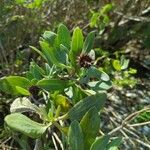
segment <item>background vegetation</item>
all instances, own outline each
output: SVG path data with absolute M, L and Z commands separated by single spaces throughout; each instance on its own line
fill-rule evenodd
M 150 90 L 149 80 L 150 76 L 150 0 L 126 0 L 122 1 L 118 0 L 54 0 L 36 0 L 32 1 L 20 0 L 0 0 L 0 78 L 10 75 L 24 75 L 30 68 L 30 63 L 33 59 L 38 64 L 43 63 L 42 59 L 29 47 L 33 46 L 40 49 L 39 40 L 45 31 L 52 31 L 56 33 L 60 23 L 66 24 L 71 33 L 78 25 L 82 30 L 85 38 L 89 32 L 94 31 L 96 35 L 94 45 L 93 44 L 96 59 L 94 63 L 109 75 L 114 85 L 108 91 L 108 97 L 100 116 L 101 120 L 100 126 L 101 128 L 100 135 L 107 133 L 114 136 L 119 136 L 123 137 L 122 143 L 119 149 L 137 149 L 141 150 L 150 149 Z M 6 93 L 5 91 L 1 90 L 0 93 L 0 139 L 1 149 L 20 149 L 21 146 L 28 143 L 29 147 L 33 147 L 35 142 L 34 140 L 30 143 L 30 139 L 23 138 L 22 143 L 14 133 L 10 131 L 4 121 L 6 115 L 10 114 L 10 105 L 16 97 Z M 124 121 L 131 121 L 129 125 L 124 127 L 123 125 Z M 52 149 L 56 149 L 53 143 L 48 142 Z

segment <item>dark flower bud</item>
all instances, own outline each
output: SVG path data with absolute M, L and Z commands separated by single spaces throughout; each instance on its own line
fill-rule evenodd
M 36 86 L 31 86 L 29 89 L 30 94 L 36 99 L 38 98 L 38 94 L 40 90 L 40 88 Z
M 91 57 L 87 54 L 81 54 L 78 58 L 78 60 L 77 60 L 80 67 L 87 68 L 89 68 L 93 63 L 93 61 Z

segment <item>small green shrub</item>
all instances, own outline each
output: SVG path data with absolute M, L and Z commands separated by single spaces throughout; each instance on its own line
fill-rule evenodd
M 109 76 L 95 65 L 94 57 L 90 55 L 95 53 L 92 49 L 95 36 L 95 32 L 90 32 L 85 39 L 80 28 L 78 27 L 74 29 L 72 37 L 67 27 L 61 24 L 58 28 L 57 33 L 46 31 L 40 39 L 41 51 L 34 47 L 30 47 L 39 54 L 44 62 L 40 64 L 34 61 L 31 62 L 29 70 L 24 76 L 11 76 L 0 78 L 0 90 L 19 97 L 13 101 L 10 108 L 11 114 L 5 117 L 5 122 L 12 130 L 20 132 L 25 135 L 34 139 L 45 139 L 42 147 L 46 146 L 51 142 L 46 142 L 48 137 L 53 135 L 54 131 L 62 139 L 65 149 L 78 150 L 105 150 L 117 149 L 122 139 L 118 138 L 111 140 L 109 135 L 100 136 L 99 131 L 100 121 L 99 112 L 103 107 L 107 98 L 107 90 L 111 88 L 112 84 Z

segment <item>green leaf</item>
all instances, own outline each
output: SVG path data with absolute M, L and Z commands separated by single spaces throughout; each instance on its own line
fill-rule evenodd
M 60 44 L 59 49 L 57 51 L 57 58 L 60 63 L 61 61 L 61 63 L 66 65 L 67 63 L 67 57 L 68 59 L 67 54 L 68 49 L 64 46 L 64 45 Z M 68 66 L 66 66 L 66 67 L 67 67 Z
M 114 139 L 107 145 L 106 150 L 118 150 L 118 148 L 117 148 L 121 143 L 122 142 L 122 138 L 118 137 L 119 138 Z
M 4 77 L 0 79 L 0 90 L 2 90 L 4 92 L 14 95 L 19 95 L 17 94 L 21 95 L 19 94 L 25 95 L 27 94 L 28 96 L 27 91 L 24 91 L 29 88 L 30 84 L 30 82 L 27 78 L 19 76 L 7 76 L 9 77 Z M 22 92 L 21 90 L 22 87 Z
M 101 13 L 102 14 L 106 14 L 110 12 L 113 8 L 113 4 L 107 4 L 102 8 Z
M 74 104 L 81 100 L 82 99 L 86 97 L 87 97 L 87 93 L 84 91 L 86 90 L 84 90 L 79 86 L 75 84 L 75 85 L 72 86 L 72 97 Z
M 45 31 L 43 35 L 43 38 L 47 41 L 49 41 L 47 42 L 51 45 L 53 45 L 54 41 L 55 41 L 56 35 L 54 32 L 49 31 Z
M 98 110 L 94 107 L 90 109 L 83 117 L 80 123 L 80 125 L 82 129 L 84 137 L 84 141 L 85 149 L 88 150 L 89 150 L 91 145 L 95 139 L 98 133 L 100 125 L 100 118 L 98 114 Z
M 25 97 L 21 98 L 22 97 L 15 99 L 11 105 L 10 110 L 12 113 L 17 112 L 25 112 L 30 111 L 39 112 L 39 110 L 37 106 L 31 103 L 29 99 Z
M 121 71 L 121 65 L 119 60 L 113 60 L 113 63 L 112 64 L 115 69 L 115 70 L 120 71 Z
M 93 82 L 88 82 L 89 87 L 93 90 L 95 91 L 106 90 L 110 89 L 112 87 L 112 83 L 109 81 L 105 82 L 97 81 L 91 81 Z
M 67 55 L 69 53 L 69 49 L 63 45 L 61 43 L 60 46 L 60 50 L 64 51 L 64 53 L 65 51 Z
M 108 75 L 104 72 L 94 67 L 90 67 L 86 72 L 85 75 L 87 76 L 87 80 L 90 80 L 90 78 L 96 78 L 103 81 L 109 81 L 110 79 Z
M 131 74 L 136 74 L 137 72 L 137 70 L 133 68 L 129 68 L 129 71 L 127 71 Z
M 95 107 L 99 110 L 102 108 L 106 100 L 106 94 L 104 93 L 97 93 L 97 94 L 90 96 L 87 97 L 81 100 L 73 107 L 72 107 L 68 113 L 68 114 L 72 121 L 73 120 L 80 120 L 90 108 Z
M 93 46 L 95 37 L 95 32 L 93 31 L 89 33 L 86 38 L 84 44 L 83 48 L 83 52 L 89 53 L 91 50 Z
M 45 53 L 43 53 L 35 47 L 31 46 L 30 47 L 30 48 L 40 55 L 40 56 L 46 60 L 47 60 L 46 56 L 43 54 Z
M 7 76 L 9 77 L 5 77 L 5 78 L 11 86 L 19 86 L 23 88 L 28 88 L 30 86 L 30 82 L 27 78 L 19 76 Z
M 7 115 L 5 118 L 5 120 L 8 126 L 14 130 L 22 133 L 32 138 L 38 138 L 44 133 L 48 126 L 46 126 L 42 124 L 36 122 L 27 117 L 22 114 L 18 113 L 14 113 L 14 114 Z
M 56 105 L 61 107 L 62 111 L 67 111 L 71 108 L 71 104 L 68 98 L 60 94 L 55 93 L 52 95 L 53 99 L 53 100 Z
M 42 79 L 44 80 L 40 80 L 37 84 L 38 87 L 39 85 L 39 87 L 48 91 L 54 91 L 61 90 L 61 91 L 70 86 L 72 83 L 69 81 L 57 79 Z
M 83 142 L 84 144 L 83 139 L 83 135 L 82 130 L 79 123 L 77 121 L 73 121 L 70 126 L 69 129 L 68 136 L 68 140 L 70 148 L 70 150 L 84 150 L 84 145 Z
M 97 91 L 102 90 L 106 90 L 110 89 L 112 85 L 109 77 L 105 72 L 101 71 L 101 70 L 94 67 L 90 67 L 82 76 L 84 77 L 80 79 L 80 83 L 82 84 L 86 84 L 93 90 Z M 92 79 L 94 79 L 94 81 L 89 81 Z
M 68 67 L 66 66 L 63 64 L 62 63 L 62 59 L 60 53 L 53 47 L 48 44 L 49 43 L 43 42 L 41 40 L 40 44 L 42 48 L 42 50 L 45 55 L 50 66 L 52 65 L 52 63 L 59 67 L 66 68 L 64 67 Z
M 25 2 L 25 0 L 15 0 L 15 3 L 18 4 L 24 4 Z
M 41 41 L 40 40 L 40 44 L 42 51 L 46 58 L 47 62 L 51 67 L 53 62 L 55 64 L 56 63 L 57 64 L 58 63 L 56 57 L 55 59 L 54 54 L 51 53 L 53 53 L 52 48 L 50 48 L 48 43 Z M 52 55 L 51 56 L 51 54 L 52 54 Z
M 105 81 L 109 81 L 110 79 L 108 75 L 109 74 L 104 73 L 106 72 L 101 71 L 101 80 Z
M 12 87 L 8 82 L 5 77 L 3 78 L 1 78 L 0 81 L 0 90 L 6 93 L 13 94 L 14 95 L 18 93 L 18 92 L 14 90 L 16 89 Z
M 18 93 L 22 95 L 29 96 L 30 94 L 31 93 L 27 90 L 21 87 L 17 86 L 15 88 Z
M 95 141 L 92 145 L 90 149 L 91 150 L 105 150 L 107 145 L 109 141 L 109 136 L 107 135 L 104 136 L 99 138 L 95 140 Z
M 100 14 L 95 12 L 91 12 L 93 13 L 91 18 L 90 21 L 90 26 L 91 28 L 96 27 L 97 27 L 97 24 L 99 17 Z
M 61 24 L 60 24 L 58 28 L 57 35 L 58 33 L 57 41 L 58 39 L 59 47 L 61 43 L 63 45 L 68 49 L 70 49 L 70 44 L 71 38 L 70 33 L 68 29 L 65 25 Z
M 34 62 L 31 62 L 30 67 L 30 71 L 34 78 L 38 80 L 42 79 L 42 78 L 45 73 L 45 71 Z
M 76 66 L 76 61 L 78 56 L 82 51 L 83 45 L 83 41 L 84 37 L 83 36 L 82 31 L 78 26 L 76 29 L 75 27 L 75 31 L 74 29 L 72 40 L 71 45 L 70 55 L 69 53 L 70 60 L 73 66 Z
M 129 59 L 125 59 L 125 57 L 123 55 L 121 58 L 121 69 L 123 70 L 128 68 L 129 64 Z

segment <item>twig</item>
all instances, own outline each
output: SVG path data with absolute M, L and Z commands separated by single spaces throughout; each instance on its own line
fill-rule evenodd
M 123 121 L 122 124 L 127 124 L 127 122 L 129 122 L 135 118 L 136 116 L 145 111 L 146 111 L 150 110 L 150 107 L 149 106 L 141 110 L 135 112 L 126 117 Z
M 135 16 L 128 16 L 123 14 L 123 13 L 115 11 L 117 12 L 114 12 L 118 15 L 119 15 L 126 19 L 131 20 L 138 22 L 149 22 L 150 20 L 150 19 L 149 19 L 145 17 L 141 17 L 137 16 L 139 17 Z
M 1 143 L 0 141 L 1 146 L 2 145 L 8 142 L 11 138 L 10 136 L 9 138 L 8 138 L 4 141 Z
M 126 126 L 133 127 L 134 127 L 146 125 L 150 124 L 150 121 L 145 122 L 133 124 L 129 124 Z
M 59 138 L 55 132 L 52 133 L 55 138 L 59 144 L 62 150 L 64 150 L 64 148 L 62 142 Z
M 138 135 L 128 129 L 124 127 L 123 126 L 123 130 L 124 130 L 133 136 L 137 138 L 140 138 Z
M 55 149 L 55 150 L 59 150 L 58 149 L 54 136 L 52 134 L 52 139 Z
M 4 59 L 7 64 L 8 64 L 8 62 L 4 48 L 0 39 L 0 48 Z
M 35 143 L 34 150 L 41 150 L 42 146 L 41 140 L 40 139 L 36 139 Z
M 132 139 L 144 146 L 150 149 L 150 145 L 144 142 L 139 139 L 134 138 Z
M 111 131 L 111 132 L 108 133 L 108 135 L 110 135 L 116 132 L 117 132 L 117 131 L 122 129 L 122 125 L 119 126 Z
M 135 112 L 128 116 L 123 120 L 121 125 L 115 128 L 115 129 L 108 133 L 110 135 L 118 131 L 119 130 L 120 130 L 125 127 L 129 126 L 130 127 L 141 125 L 148 124 L 150 123 L 150 121 L 148 122 L 136 124 L 130 125 L 127 123 L 129 122 L 139 114 L 142 112 L 149 110 L 150 110 L 149 106 L 148 108 L 145 108 L 139 111 Z M 111 122 L 113 120 L 110 116 Z M 113 112 L 112 114 L 115 116 L 116 116 Z M 115 123 L 114 120 L 113 122 Z M 133 133 L 132 130 L 131 132 Z

